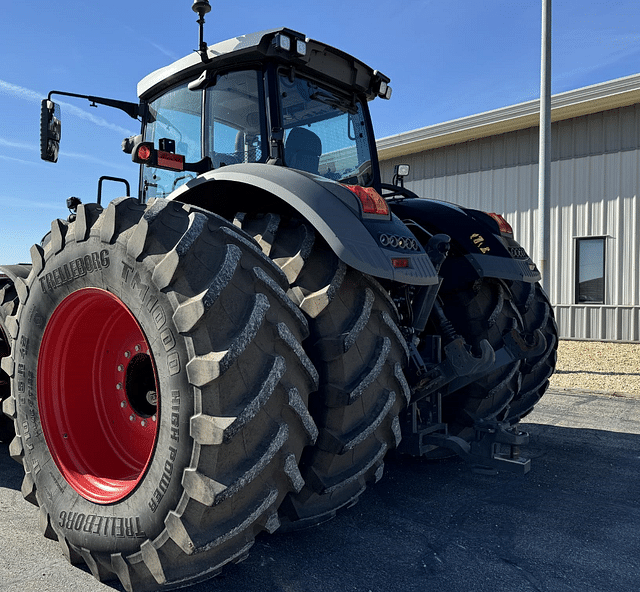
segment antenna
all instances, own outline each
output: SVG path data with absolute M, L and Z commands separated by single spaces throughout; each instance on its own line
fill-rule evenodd
M 204 41 L 204 24 L 205 22 L 204 15 L 211 11 L 211 7 L 208 0 L 194 0 L 192 7 L 192 10 L 198 14 L 199 18 L 197 22 L 199 25 L 199 49 L 197 50 L 203 62 L 207 62 L 210 61 L 207 53 L 207 45 Z

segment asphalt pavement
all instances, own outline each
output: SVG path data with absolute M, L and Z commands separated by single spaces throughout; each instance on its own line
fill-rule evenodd
M 359 503 L 325 524 L 299 532 L 260 536 L 245 562 L 228 567 L 220 577 L 189 588 L 187 592 L 530 592 L 634 592 L 640 588 L 640 398 L 582 391 L 551 390 L 521 425 L 532 436 L 525 451 L 532 459 L 532 469 L 526 476 L 504 473 L 492 476 L 475 474 L 460 460 L 434 462 L 408 458 L 389 458 L 383 479 L 364 493 Z M 7 446 L 0 445 L 0 592 L 111 592 L 122 587 L 99 583 L 85 570 L 68 565 L 55 542 L 42 538 L 38 526 L 38 509 L 21 499 L 21 468 L 9 458 Z

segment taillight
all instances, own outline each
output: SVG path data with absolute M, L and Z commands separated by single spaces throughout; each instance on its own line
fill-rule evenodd
M 502 215 L 495 213 L 488 213 L 488 215 L 496 221 L 499 227 L 500 233 L 503 234 L 513 235 L 513 230 L 511 226 L 505 219 Z
M 157 166 L 160 168 L 164 168 L 177 171 L 181 171 L 184 170 L 184 163 L 185 159 L 184 155 L 176 154 L 169 152 L 158 150 L 157 153 Z
M 389 209 L 386 201 L 382 197 L 374 188 L 370 187 L 355 186 L 349 185 L 343 185 L 354 193 L 360 202 L 364 213 L 389 216 Z
M 152 167 L 156 167 L 176 171 L 184 171 L 185 158 L 184 155 L 177 154 L 168 150 L 156 150 L 152 142 L 142 142 L 135 145 L 132 151 L 132 159 L 134 162 Z
M 409 268 L 410 266 L 410 259 L 408 258 L 392 258 L 391 261 L 393 267 L 397 269 L 405 268 Z
M 152 151 L 148 145 L 144 144 L 143 144 L 138 147 L 136 157 L 142 161 L 147 161 L 151 158 L 152 152 Z

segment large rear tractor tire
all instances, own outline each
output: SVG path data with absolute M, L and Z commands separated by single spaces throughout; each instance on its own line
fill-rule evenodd
M 549 379 L 555 368 L 557 343 L 557 329 L 551 307 L 539 284 L 485 278 L 477 280 L 462 289 L 442 294 L 443 307 L 456 332 L 464 337 L 472 347 L 478 347 L 481 339 L 487 339 L 496 351 L 503 346 L 503 336 L 514 328 L 526 342 L 532 342 L 537 328 L 541 331 L 546 341 L 545 351 L 535 357 L 514 361 L 476 380 L 471 384 L 443 398 L 443 418 L 449 425 L 450 433 L 464 437 L 470 437 L 474 434 L 473 426 L 477 421 L 495 419 L 516 424 L 520 418 L 529 413 L 548 387 Z
M 319 391 L 310 397 L 309 409 L 319 429 L 318 442 L 304 451 L 301 464 L 305 485 L 302 491 L 289 493 L 281 508 L 283 525 L 290 529 L 301 528 L 332 518 L 338 509 L 354 504 L 369 483 L 378 481 L 382 475 L 384 454 L 398 446 L 401 437 L 398 415 L 408 402 L 409 390 L 403 372 L 408 356 L 406 344 L 397 326 L 398 319 L 395 307 L 385 291 L 375 280 L 345 265 L 306 222 L 273 214 L 257 215 L 237 215 L 235 222 L 258 241 L 264 252 L 286 273 L 290 286 L 289 295 L 307 316 L 311 334 L 303 345 L 319 371 L 320 379 Z
M 286 296 L 288 285 L 281 271 L 246 237 L 222 218 L 175 202 L 156 200 L 145 206 L 130 198 L 113 201 L 106 210 L 94 204 L 80 207 L 75 222 L 53 221 L 49 242 L 32 248 L 33 269 L 27 280 L 28 294 L 21 300 L 15 319 L 18 328 L 10 359 L 2 365 L 12 377 L 12 401 L 17 435 L 10 447 L 12 456 L 24 465 L 23 495 L 38 506 L 44 535 L 57 540 L 70 562 L 84 562 L 100 581 L 118 578 L 128 592 L 180 587 L 217 575 L 223 565 L 244 558 L 259 531 L 274 531 L 280 525 L 277 510 L 287 493 L 300 491 L 304 482 L 297 467 L 304 447 L 314 441 L 318 432 L 307 410 L 308 394 L 316 388 L 317 372 L 300 346 L 308 331 L 305 318 Z
M 519 332 L 523 331 L 522 319 L 509 289 L 502 281 L 494 279 L 479 279 L 462 288 L 440 294 L 443 309 L 456 334 L 461 335 L 478 355 L 480 351 L 480 344 L 485 338 L 496 351 L 502 347 L 504 336 L 514 328 Z M 449 394 L 442 399 L 443 413 L 443 421 L 448 424 L 449 433 L 464 438 L 471 438 L 474 434 L 474 423 L 483 420 L 503 420 L 508 412 L 509 404 L 519 391 L 521 380 L 520 366 L 522 362 L 518 360 L 483 376 L 459 390 Z
M 546 295 L 539 283 L 531 284 L 523 282 L 513 282 L 510 287 L 514 296 L 514 300 L 521 315 L 523 322 L 525 336 L 533 335 L 536 330 L 540 330 L 546 341 L 546 349 L 537 356 L 523 359 L 519 369 L 522 376 L 520 389 L 510 403 L 508 414 L 506 418 L 510 423 L 515 424 L 531 412 L 533 408 L 544 394 L 549 386 L 549 379 L 555 370 L 557 360 L 558 332 L 553 310 Z
M 15 287 L 13 283 L 10 279 L 2 279 L 0 282 L 0 359 L 10 356 L 10 333 L 7 326 L 7 318 L 14 314 L 18 303 L 18 299 Z M 0 442 L 10 443 L 15 435 L 13 420 L 5 414 L 0 413 Z M 11 407 L 10 396 L 11 392 L 10 385 L 10 378 L 4 370 L 0 369 L 0 409 L 6 400 Z

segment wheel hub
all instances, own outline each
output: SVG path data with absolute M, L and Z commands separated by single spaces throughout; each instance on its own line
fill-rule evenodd
M 135 355 L 129 350 L 123 351 L 124 363 L 117 364 L 118 381 L 116 385 L 116 390 L 124 392 L 125 397 L 120 404 L 122 410 L 129 412 L 129 420 L 139 422 L 142 427 L 146 426 L 149 420 L 156 422 L 157 404 L 157 396 L 154 371 L 152 361 L 148 351 L 144 351 L 141 344 L 134 345 Z
M 105 504 L 120 501 L 132 492 L 142 479 L 153 453 L 158 429 L 158 382 L 154 363 L 146 337 L 132 313 L 116 296 L 104 290 L 86 287 L 66 297 L 55 310 L 45 330 L 38 359 L 38 402 L 44 435 L 54 460 L 64 478 L 81 495 L 92 502 Z

